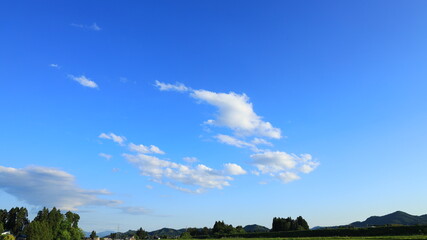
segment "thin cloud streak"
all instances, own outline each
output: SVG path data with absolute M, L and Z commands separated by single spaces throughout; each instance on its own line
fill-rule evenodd
M 76 76 L 69 74 L 71 75 L 68 75 L 69 78 L 77 82 L 81 85 L 85 87 L 94 88 L 98 88 L 98 85 L 93 81 L 86 77 L 87 76 L 81 75 L 80 77 Z
M 95 31 L 100 31 L 102 30 L 95 22 L 90 25 L 86 25 L 82 24 L 71 23 L 70 26 L 77 28 L 85 29 Z

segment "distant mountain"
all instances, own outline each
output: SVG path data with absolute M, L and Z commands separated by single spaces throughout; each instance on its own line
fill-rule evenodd
M 328 227 L 316 226 L 309 229 L 312 230 L 319 230 L 327 228 Z
M 181 235 L 182 233 L 186 231 L 186 229 L 181 229 L 177 230 L 169 228 L 163 228 L 155 231 L 149 232 L 147 233 L 151 236 L 162 236 L 177 237 Z
M 381 216 L 373 216 L 366 219 L 365 221 L 361 222 L 360 221 L 349 224 L 349 226 L 358 227 L 364 227 L 380 225 L 394 224 L 397 225 L 427 225 L 427 214 L 419 216 L 411 215 L 407 213 L 401 211 L 397 211 L 395 212 L 387 215 Z
M 107 236 L 111 234 L 112 233 L 114 233 L 114 231 L 105 231 L 97 233 L 98 236 L 102 238 Z
M 244 227 L 244 230 L 247 232 L 266 232 L 270 231 L 270 229 L 266 227 L 260 225 L 254 224 L 252 225 L 248 225 Z
M 114 233 L 114 231 L 103 231 L 105 232 L 100 232 L 98 233 L 97 231 L 97 235 L 102 238 L 103 237 L 105 237 L 111 234 L 112 233 Z M 90 236 L 91 232 L 88 232 L 84 231 L 84 233 L 85 237 L 89 238 L 88 237 Z

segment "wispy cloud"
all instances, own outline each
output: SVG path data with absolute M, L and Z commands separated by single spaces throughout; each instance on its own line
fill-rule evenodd
M 153 145 L 147 146 L 141 144 L 139 145 L 133 144 L 135 143 L 130 143 L 128 146 L 131 151 L 135 151 L 135 152 L 147 154 L 147 153 L 164 154 L 166 153 L 161 150 L 156 146 Z
M 98 31 L 103 30 L 95 23 L 90 24 L 92 25 L 87 25 L 81 24 L 71 23 L 70 26 L 78 28 L 86 29 L 89 30 Z
M 48 65 L 53 68 L 58 68 L 58 69 L 61 67 L 57 64 L 52 64 L 54 63 Z
M 258 152 L 260 151 L 254 144 L 240 140 L 234 137 L 227 135 L 221 134 L 217 134 L 219 135 L 214 136 L 218 141 L 222 143 L 240 148 L 249 148 L 253 150 L 254 152 Z
M 195 157 L 184 157 L 183 160 L 188 163 L 193 163 L 198 162 L 198 159 Z
M 259 138 L 255 138 L 250 142 L 253 144 L 258 145 L 262 145 L 273 146 L 273 144 L 272 143 L 265 140 L 266 139 Z
M 117 135 L 113 133 L 102 133 L 97 137 L 112 140 L 122 146 L 131 151 L 136 152 L 135 154 L 126 153 L 122 154 L 125 159 L 139 169 L 141 175 L 146 176 L 152 181 L 184 192 L 193 193 L 201 193 L 208 189 L 221 189 L 226 186 L 229 186 L 231 181 L 233 180 L 232 175 L 237 175 L 246 174 L 246 171 L 239 165 L 232 163 L 224 164 L 223 170 L 216 170 L 202 164 L 196 166 L 186 165 L 163 159 L 153 156 L 153 154 L 166 154 L 160 148 L 154 145 L 137 145 L 133 143 L 124 144 L 126 137 Z M 183 160 L 191 164 L 199 160 L 193 157 L 184 157 Z
M 115 200 L 107 200 L 99 197 L 111 194 L 106 190 L 89 190 L 80 188 L 76 185 L 74 176 L 66 172 L 57 169 L 51 168 L 34 166 L 20 169 L 0 166 L 0 189 L 31 205 L 38 206 L 55 207 L 65 210 L 77 210 L 78 207 L 91 205 L 100 206 L 115 206 L 122 202 Z
M 150 213 L 151 213 L 151 211 L 145 208 L 140 207 L 136 207 L 125 206 L 121 207 L 118 207 L 116 208 L 122 210 L 123 213 L 134 215 L 146 215 Z
M 79 77 L 72 75 L 68 75 L 69 78 L 77 82 L 83 86 L 91 88 L 98 88 L 98 85 L 96 83 L 85 76 L 83 75 Z
M 134 155 L 130 154 L 123 154 L 124 157 L 131 163 L 139 168 L 141 175 L 150 177 L 155 182 L 160 183 L 184 192 L 200 193 L 207 189 L 221 189 L 226 186 L 230 186 L 230 181 L 234 179 L 227 175 L 238 175 L 246 173 L 241 167 L 236 164 L 226 164 L 224 170 L 215 170 L 206 166 L 207 165 L 199 164 L 194 167 L 176 163 L 171 161 L 163 160 L 154 156 L 143 154 L 138 154 Z M 195 186 L 195 189 L 189 188 L 191 186 Z
M 102 139 L 106 139 L 111 140 L 123 146 L 125 141 L 126 141 L 126 138 L 123 136 L 119 136 L 113 133 L 105 134 L 107 133 L 101 133 L 98 137 Z
M 192 90 L 184 85 L 185 84 L 180 83 L 170 84 L 159 82 L 157 79 L 155 82 L 155 86 L 159 88 L 159 90 L 164 91 L 173 91 L 184 92 Z
M 97 154 L 101 157 L 105 158 L 106 160 L 110 160 L 112 157 L 113 156 L 108 154 L 102 153 Z
M 285 183 L 287 183 L 300 179 L 300 178 L 296 173 L 292 172 L 283 172 L 278 175 L 278 178 Z

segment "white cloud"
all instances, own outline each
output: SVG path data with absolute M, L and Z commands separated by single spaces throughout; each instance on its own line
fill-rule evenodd
M 268 152 L 253 154 L 250 156 L 253 160 L 253 164 L 257 167 L 260 172 L 264 173 L 274 173 L 295 168 L 296 164 L 297 164 L 297 160 L 295 155 L 291 155 L 284 152 L 277 151 L 275 152 Z
M 99 31 L 102 29 L 95 23 L 94 23 L 88 27 L 90 28 L 88 29 L 91 29 L 95 31 Z
M 319 166 L 321 164 L 318 162 L 312 161 L 312 158 L 310 154 L 305 154 L 303 159 L 302 160 L 303 164 L 304 165 L 300 166 L 299 171 L 303 173 L 307 174 L 311 172 Z
M 237 94 L 233 92 L 227 93 L 219 93 L 203 90 L 196 90 L 191 93 L 192 97 L 199 100 L 204 101 L 218 108 L 218 114 L 216 119 L 211 119 L 204 122 L 207 124 L 227 127 L 233 130 L 237 136 L 260 136 L 278 139 L 281 138 L 281 130 L 272 126 L 269 122 L 262 121 L 262 117 L 258 116 L 253 110 L 252 103 L 249 102 L 249 98 L 244 94 Z
M 284 182 L 285 183 L 290 183 L 288 182 L 294 181 L 300 179 L 300 178 L 296 173 L 292 172 L 283 172 L 278 175 L 278 178 Z
M 183 84 L 178 82 L 174 84 L 170 84 L 159 82 L 157 79 L 155 82 L 155 86 L 159 88 L 159 90 L 164 91 L 172 91 L 185 92 L 191 90 L 191 89 L 187 87 Z
M 196 99 L 212 105 L 218 108 L 218 113 L 216 119 L 210 119 L 205 121 L 205 124 L 228 127 L 233 130 L 235 135 L 240 137 L 249 136 L 256 136 L 267 137 L 277 139 L 281 139 L 281 130 L 272 126 L 271 123 L 263 121 L 261 116 L 259 116 L 254 112 L 252 104 L 246 94 L 238 94 L 233 92 L 227 93 L 218 93 L 205 90 L 194 90 L 181 83 L 171 84 L 160 82 L 156 80 L 154 85 L 162 91 L 169 91 L 190 92 L 190 96 Z M 255 139 L 256 144 L 270 144 L 270 143 L 262 139 Z
M 86 29 L 96 31 L 98 31 L 103 30 L 95 23 L 94 23 L 90 25 L 78 24 L 72 23 L 69 25 L 77 28 L 79 28 Z
M 153 153 L 162 154 L 166 154 L 156 146 L 152 145 L 150 145 L 150 151 Z
M 255 175 L 266 174 L 279 179 L 286 183 L 299 179 L 298 173 L 309 173 L 319 166 L 318 162 L 313 161 L 310 154 L 295 155 L 280 151 L 273 151 L 258 146 L 273 146 L 273 144 L 264 138 L 278 139 L 282 138 L 281 129 L 275 127 L 269 122 L 263 120 L 263 118 L 255 113 L 249 98 L 246 94 L 240 94 L 232 92 L 226 93 L 221 93 L 204 90 L 195 90 L 181 83 L 169 84 L 156 81 L 155 85 L 162 91 L 172 91 L 189 92 L 190 96 L 199 101 L 207 103 L 217 108 L 216 118 L 205 120 L 204 125 L 221 126 L 232 130 L 232 135 L 218 134 L 212 136 L 219 142 L 240 148 L 248 148 L 257 153 L 250 155 L 253 164 L 257 171 L 251 171 Z M 250 136 L 253 140 L 247 140 Z
M 49 64 L 50 67 L 55 68 L 59 68 L 61 67 L 57 64 Z
M 131 151 L 135 151 L 139 153 L 149 154 L 151 153 L 162 154 L 166 154 L 156 146 L 152 145 L 148 146 L 142 145 L 143 144 L 138 145 L 131 143 L 128 146 Z
M 37 206 L 56 207 L 63 210 L 70 210 L 75 211 L 81 206 L 95 205 L 102 206 L 116 206 L 121 201 L 101 199 L 99 196 L 107 195 L 111 194 L 106 190 L 88 190 L 80 188 L 76 185 L 74 176 L 66 172 L 52 168 L 40 167 L 35 166 L 19 169 L 0 166 L 0 189 L 31 205 Z
M 102 153 L 97 154 L 101 157 L 106 158 L 104 159 L 110 160 L 112 157 L 113 156 L 108 154 Z
M 274 145 L 272 143 L 265 140 L 266 139 L 258 138 L 254 138 L 251 142 L 252 144 L 259 145 L 265 145 L 270 146 Z
M 304 164 L 304 165 L 300 167 L 300 171 L 304 173 L 309 173 L 313 171 L 315 167 L 318 167 L 316 166 L 318 165 L 314 164 L 315 166 L 308 164 Z
M 231 136 L 222 134 L 219 134 L 214 137 L 218 140 L 219 140 L 219 142 L 227 144 L 233 146 L 241 148 L 248 147 L 253 148 L 251 147 L 255 147 L 253 144 L 249 143 L 246 142 L 238 139 Z
M 112 140 L 113 141 L 123 146 L 125 141 L 126 141 L 126 138 L 123 136 L 119 136 L 113 133 L 105 134 L 107 133 L 102 133 L 97 137 L 104 139 Z
M 230 175 L 242 175 L 247 173 L 242 167 L 236 164 L 232 163 L 227 163 L 225 164 L 224 165 L 225 169 L 225 173 L 229 174 Z
M 253 160 L 252 164 L 263 174 L 268 174 L 272 176 L 276 176 L 284 182 L 287 183 L 296 180 L 301 179 L 296 172 L 309 173 L 315 169 L 319 164 L 319 163 L 312 160 L 312 156 L 309 154 L 302 154 L 298 156 L 294 154 L 290 154 L 283 152 L 278 151 L 274 152 L 266 152 L 254 154 L 250 156 Z
M 188 163 L 193 163 L 198 162 L 198 159 L 195 157 L 184 157 L 183 160 Z
M 77 82 L 83 86 L 91 88 L 98 88 L 98 85 L 93 81 L 83 75 L 79 77 L 71 75 L 68 75 L 68 77 Z
M 221 189 L 226 186 L 230 186 L 230 181 L 234 179 L 227 175 L 231 173 L 236 174 L 242 174 L 244 170 L 237 165 L 230 164 L 225 166 L 225 170 L 221 171 L 215 170 L 204 165 L 200 164 L 194 167 L 184 165 L 173 162 L 160 159 L 156 157 L 143 154 L 132 155 L 130 154 L 123 154 L 124 157 L 131 163 L 139 168 L 141 175 L 150 177 L 152 181 L 163 184 L 181 191 L 187 192 L 198 193 L 202 192 L 206 189 Z M 191 189 L 186 186 L 192 186 L 197 189 Z

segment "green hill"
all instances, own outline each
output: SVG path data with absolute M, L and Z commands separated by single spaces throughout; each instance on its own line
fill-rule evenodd
M 379 226 L 382 225 L 427 225 L 427 214 L 419 216 L 411 215 L 407 213 L 401 211 L 397 211 L 395 212 L 387 215 L 381 216 L 373 216 L 366 219 L 365 221 L 361 222 L 360 221 L 349 224 L 350 226 L 357 227 Z
M 147 233 L 151 236 L 161 236 L 176 237 L 180 236 L 182 233 L 186 231 L 186 229 L 181 229 L 177 230 L 169 228 L 163 228 L 161 229 Z
M 252 225 L 248 225 L 244 227 L 244 230 L 247 232 L 268 232 L 271 230 L 268 228 L 260 225 L 254 224 Z

